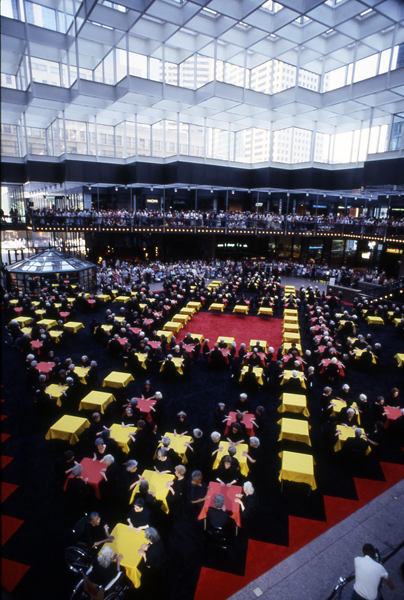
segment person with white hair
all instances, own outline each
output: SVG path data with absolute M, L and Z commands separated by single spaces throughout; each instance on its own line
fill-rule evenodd
M 239 399 L 236 403 L 235 408 L 236 411 L 242 413 L 242 414 L 246 414 L 250 412 L 251 405 L 249 400 L 247 399 L 247 395 L 246 393 L 242 393 L 241 395 L 240 393 Z
M 241 512 L 240 516 L 243 524 L 253 516 L 256 512 L 258 505 L 258 497 L 253 486 L 251 482 L 248 481 L 243 484 L 243 494 L 236 494 L 236 501 L 240 506 Z
M 359 426 L 358 417 L 356 413 L 354 408 L 350 407 L 346 409 L 346 416 L 340 419 L 340 423 L 346 427 L 346 428 L 351 427 L 355 428 Z
M 90 576 L 90 581 L 95 584 L 100 585 L 104 588 L 113 580 L 120 571 L 120 565 L 123 558 L 122 554 L 118 555 L 111 550 L 110 546 L 104 546 L 101 550 L 97 557 L 97 559 L 94 563 Z M 116 564 L 114 562 L 116 558 Z

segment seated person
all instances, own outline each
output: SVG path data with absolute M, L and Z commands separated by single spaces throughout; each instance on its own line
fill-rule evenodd
M 379 447 L 384 438 L 384 433 L 385 431 L 383 422 L 379 421 L 376 421 L 375 424 L 374 431 L 368 434 L 365 434 L 367 438 L 368 442 L 374 449 Z
M 235 445 L 245 442 L 247 438 L 246 437 L 241 428 L 239 423 L 235 423 L 231 425 L 230 430 L 227 435 L 227 440 Z
M 235 407 L 235 411 L 238 412 L 245 414 L 250 412 L 250 401 L 247 400 L 247 394 L 243 393 L 241 393 L 239 399 L 236 403 Z
M 113 541 L 114 537 L 110 535 L 108 524 L 102 522 L 98 512 L 91 512 L 87 519 L 82 535 L 80 538 L 80 542 L 84 543 L 91 548 L 96 548 L 104 543 Z
M 248 450 L 243 452 L 243 456 L 246 456 L 251 475 L 256 475 L 262 453 L 262 449 L 260 445 L 260 442 L 258 438 L 254 436 L 252 436 L 249 441 L 249 445 Z
M 158 448 L 156 457 L 153 462 L 153 467 L 156 472 L 161 474 L 174 473 L 174 466 L 172 460 L 167 455 L 165 448 Z
M 187 420 L 187 415 L 184 411 L 180 411 L 177 415 L 177 420 L 174 426 L 174 436 L 178 435 L 181 437 L 187 434 L 190 428 L 189 424 Z
M 231 456 L 227 455 L 222 458 L 222 459 L 220 464 L 216 472 L 216 480 L 223 486 L 229 487 L 234 484 L 238 482 L 238 472 L 236 467 L 232 464 L 232 460 Z
M 240 506 L 241 512 L 240 514 L 242 522 L 244 522 L 251 518 L 255 513 L 258 506 L 258 497 L 251 482 L 248 481 L 243 484 L 243 494 L 236 494 L 236 501 Z
M 148 481 L 142 478 L 142 480 L 140 481 L 138 489 L 133 498 L 134 502 L 139 498 L 141 498 L 145 501 L 145 505 L 152 509 L 156 506 L 156 500 L 154 496 L 154 492 L 149 491 L 149 485 Z
M 118 572 L 120 572 L 120 565 L 123 555 L 116 556 L 118 555 L 112 552 L 112 549 L 108 546 L 104 546 L 97 557 L 97 559 L 94 563 L 90 576 L 90 581 L 95 584 L 100 585 L 104 588 L 115 578 Z M 113 562 L 116 558 L 116 563 Z
M 150 527 L 146 529 L 145 534 L 148 544 L 143 544 L 138 552 L 142 555 L 146 567 L 155 569 L 160 566 L 163 560 L 164 556 L 164 547 L 160 537 L 156 529 Z
M 73 477 L 68 479 L 66 490 L 70 503 L 73 509 L 85 510 L 93 499 L 94 497 L 94 490 L 88 483 L 88 479 L 83 480 L 82 477 L 83 470 L 81 465 L 75 465 L 71 472 Z
M 345 417 L 342 418 L 340 422 L 347 427 L 358 427 L 359 425 L 358 418 L 353 408 L 348 408 Z
M 127 515 L 127 521 L 130 529 L 134 529 L 137 534 L 140 530 L 144 530 L 151 526 L 152 522 L 152 514 L 150 508 L 146 506 L 144 498 L 137 498 L 132 507 Z
M 207 527 L 220 528 L 228 530 L 231 528 L 233 523 L 231 518 L 226 511 L 225 504 L 225 497 L 221 494 L 216 494 L 213 500 L 214 506 L 208 508 L 207 515 L 206 514 L 207 522 Z
M 344 442 L 343 449 L 344 453 L 348 453 L 352 450 L 357 451 L 364 456 L 368 448 L 368 440 L 361 438 L 363 431 L 359 428 L 355 428 L 355 437 L 350 437 Z

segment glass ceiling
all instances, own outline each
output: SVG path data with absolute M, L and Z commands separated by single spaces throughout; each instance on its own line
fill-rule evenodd
M 48 250 L 17 262 L 7 268 L 12 273 L 24 273 L 37 275 L 44 274 L 79 271 L 86 270 L 90 268 L 94 268 L 93 264 L 61 252 L 54 250 Z
M 250 164 L 357 163 L 384 152 L 403 152 L 403 127 L 397 129 L 397 116 L 404 112 L 404 3 L 400 0 L 284 0 L 280 2 L 253 0 L 124 0 L 113 3 L 107 0 L 37 0 L 1 0 L 2 49 L 1 66 L 2 104 L 2 155 L 14 157 L 84 155 L 103 160 L 162 160 L 190 156 L 215 161 Z

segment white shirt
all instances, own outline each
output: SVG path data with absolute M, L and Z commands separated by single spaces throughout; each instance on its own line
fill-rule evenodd
M 388 579 L 388 574 L 384 567 L 366 555 L 362 557 L 356 557 L 354 561 L 355 565 L 355 580 L 354 589 L 360 596 L 366 600 L 376 600 L 378 595 L 378 588 L 381 578 Z

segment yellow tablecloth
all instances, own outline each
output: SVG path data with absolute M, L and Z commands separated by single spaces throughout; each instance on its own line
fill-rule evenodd
M 233 313 L 235 313 L 248 314 L 249 310 L 249 306 L 239 305 L 235 305 L 234 310 L 233 308 Z
M 76 367 L 75 367 L 74 371 L 78 376 L 80 378 L 80 382 L 83 384 L 87 384 L 86 378 L 85 377 L 90 369 L 90 367 L 85 367 L 85 368 L 78 366 Z
M 279 454 L 282 458 L 282 465 L 279 477 L 280 481 L 285 480 L 303 483 L 307 483 L 313 491 L 317 488 L 314 475 L 314 461 L 313 456 L 299 453 L 285 451 Z
M 113 371 L 103 380 L 102 387 L 107 387 L 117 388 L 126 387 L 130 382 L 134 380 L 133 376 L 129 373 L 125 373 Z
M 332 399 L 331 402 L 334 405 L 332 415 L 334 416 L 340 413 L 341 409 L 345 407 L 346 407 L 346 402 L 342 400 L 334 399 Z M 358 423 L 360 424 L 360 414 L 356 403 L 354 402 L 351 407 L 354 409 L 358 419 Z
M 114 319 L 114 321 L 119 321 L 117 322 L 122 323 L 125 319 L 125 317 L 121 316 L 115 316 Z
M 118 296 L 112 301 L 115 302 L 126 303 L 130 301 L 131 299 L 131 297 L 129 296 Z
M 280 434 L 278 440 L 288 439 L 289 440 L 302 442 L 307 444 L 311 446 L 309 431 L 310 427 L 307 421 L 296 419 L 283 418 L 278 421 L 278 423 L 281 427 Z
M 78 442 L 78 438 L 83 431 L 89 427 L 89 421 L 85 418 L 65 415 L 55 423 L 49 430 L 45 436 L 47 440 L 54 439 L 59 439 L 68 441 L 72 445 Z
M 180 314 L 185 315 L 192 316 L 197 312 L 196 309 L 196 308 L 189 307 L 185 307 L 180 310 Z
M 52 400 L 56 400 L 56 402 L 57 406 L 61 407 L 62 405 L 61 396 L 62 398 L 63 392 L 69 387 L 66 385 L 62 385 L 60 386 L 55 384 L 51 384 L 45 389 L 46 393 L 50 395 Z
M 118 555 L 122 554 L 123 558 L 121 564 L 125 569 L 126 575 L 132 582 L 137 589 L 141 584 L 141 573 L 138 568 L 140 563 L 143 559 L 142 555 L 137 552 L 142 545 L 148 543 L 143 529 L 137 534 L 134 529 L 129 530 L 127 525 L 118 522 L 110 534 L 115 538 L 113 542 L 105 544 L 111 548 L 113 553 Z
M 384 321 L 381 317 L 375 316 L 370 316 L 366 317 L 366 320 L 369 325 L 384 325 Z
M 283 342 L 293 342 L 300 343 L 300 333 L 297 333 L 285 331 L 283 334 Z
M 281 385 L 283 385 L 289 381 L 289 380 L 292 376 L 292 371 L 290 370 L 284 370 L 284 375 L 281 381 Z M 306 384 L 304 379 L 304 375 L 302 372 L 298 372 L 298 378 L 301 382 L 302 386 L 302 388 L 306 389 Z
M 183 314 L 177 314 L 172 317 L 172 322 L 186 324 L 191 318 L 189 315 Z
M 35 312 L 35 314 L 39 316 L 43 316 L 46 312 L 46 310 L 42 309 L 37 309 Z
M 110 426 L 110 437 L 113 438 L 126 454 L 129 452 L 129 444 L 131 443 L 131 439 L 129 437 L 130 434 L 135 434 L 137 430 L 137 427 L 124 427 L 120 424 L 115 423 Z
M 355 359 L 359 360 L 364 351 L 364 350 L 355 348 L 357 349 L 355 349 L 353 350 L 355 358 Z M 373 354 L 372 358 L 372 362 L 373 364 L 377 364 L 377 361 L 375 356 Z
M 289 292 L 295 293 L 296 291 L 295 286 L 284 286 L 284 290 L 285 294 L 286 292 L 291 293 Z
M 260 307 L 258 311 L 258 315 L 269 315 L 269 316 L 273 315 L 273 309 L 270 307 Z
M 9 302 L 14 306 L 16 306 L 18 304 L 19 300 L 17 299 L 13 299 Z
M 65 328 L 69 331 L 75 333 L 80 329 L 85 327 L 83 323 L 77 322 L 68 322 L 65 324 Z
M 285 324 L 294 324 L 298 325 L 298 318 L 293 316 L 286 315 L 285 317 L 284 315 L 283 322 Z
M 111 298 L 109 295 L 107 295 L 101 294 L 96 297 L 102 302 L 106 302 L 112 299 Z
M 148 481 L 149 485 L 149 491 L 152 491 L 154 494 L 156 499 L 162 502 L 162 509 L 165 513 L 169 513 L 169 508 L 167 502 L 167 497 L 170 492 L 166 486 L 166 482 L 167 483 L 174 480 L 174 475 L 168 474 L 160 474 L 155 471 L 147 470 L 143 470 L 142 476 Z M 132 503 L 134 496 L 137 491 L 137 486 L 135 486 L 131 497 L 130 503 Z
M 211 285 L 220 286 L 222 285 L 222 281 L 220 280 L 214 280 L 209 284 Z
M 17 317 L 11 320 L 10 323 L 13 321 L 17 321 L 22 327 L 31 323 L 32 319 L 33 318 L 29 317 L 19 316 L 21 317 Z
M 104 331 L 109 332 L 113 327 L 113 325 L 108 325 L 105 324 L 101 325 L 101 327 Z
M 286 315 L 298 317 L 298 310 L 296 309 L 284 309 L 284 313 L 285 317 Z
M 174 436 L 174 433 L 167 432 L 163 435 L 170 438 L 171 442 L 170 446 L 181 458 L 183 464 L 187 464 L 188 461 L 186 455 L 187 448 L 184 444 L 192 441 L 192 437 L 188 435 L 185 435 L 181 437 L 177 434 L 177 436 Z M 159 447 L 163 446 L 160 442 Z
M 256 377 L 257 381 L 259 385 L 264 385 L 264 381 L 262 376 L 263 374 L 263 369 L 259 367 L 253 367 L 253 371 Z M 245 366 L 243 366 L 239 381 L 242 382 L 246 373 L 247 373 L 249 367 Z
M 47 329 L 51 328 L 57 325 L 57 321 L 52 319 L 45 319 L 38 321 L 38 325 L 40 325 L 46 328 Z
M 190 334 L 193 340 L 198 339 L 201 344 L 202 344 L 203 340 L 204 340 L 204 336 L 202 334 L 198 334 L 192 333 Z
M 298 323 L 293 323 L 286 321 L 284 321 L 283 326 L 283 331 L 286 332 L 299 332 L 299 327 Z
M 248 444 L 238 444 L 236 447 L 237 451 L 235 456 L 239 462 L 240 466 L 240 471 L 243 476 L 247 478 L 249 470 L 248 463 L 246 456 L 243 456 L 243 452 L 248 452 Z M 220 441 L 220 446 L 224 449 L 218 451 L 214 462 L 213 469 L 217 469 L 219 467 L 222 457 L 228 455 L 229 442 L 225 441 Z
M 174 332 L 167 331 L 163 330 L 157 330 L 156 334 L 159 339 L 160 339 L 161 335 L 163 335 L 167 338 L 169 339 L 168 337 L 170 333 L 173 334 Z
M 148 354 L 146 353 L 135 353 L 138 358 L 140 364 L 142 368 L 147 369 L 147 365 L 146 360 L 148 356 Z
M 285 344 L 284 342 L 284 347 L 282 353 L 284 354 L 288 353 L 291 347 L 290 343 L 286 342 Z M 301 356 L 302 353 L 301 343 L 296 343 L 296 348 Z
M 188 302 L 187 307 L 194 308 L 196 308 L 198 310 L 202 308 L 202 303 L 198 302 L 196 302 L 190 301 L 192 302 Z
M 334 451 L 337 452 L 341 450 L 345 441 L 349 438 L 355 437 L 355 428 L 350 427 L 346 427 L 343 425 L 338 425 L 337 429 L 341 431 L 341 434 L 337 436 L 337 440 L 334 446 Z M 370 452 L 372 448 L 368 447 L 366 453 L 367 456 Z M 360 436 L 365 440 L 367 439 L 365 435 Z
M 183 327 L 183 324 L 181 323 L 170 321 L 166 323 L 163 328 L 164 331 L 170 331 L 178 333 Z
M 55 340 L 55 343 L 58 343 L 63 332 L 61 331 L 55 330 L 51 330 L 48 332 L 51 337 Z
M 26 327 L 24 327 L 20 330 L 24 333 L 28 333 L 29 337 L 31 337 L 32 328 Z
M 399 368 L 400 367 L 404 365 L 404 353 L 397 353 L 394 358 L 397 360 L 398 364 Z
M 183 359 L 181 358 L 176 358 L 176 357 L 171 360 L 174 362 L 176 369 L 179 374 L 183 375 L 183 370 L 181 364 L 182 366 Z M 165 361 L 161 366 L 160 368 L 160 372 L 164 371 L 165 367 Z
M 219 336 L 217 339 L 217 343 L 219 343 L 223 340 L 225 344 L 226 342 L 227 348 L 231 348 L 231 344 L 235 342 L 235 338 L 231 337 L 229 337 Z
M 114 289 L 110 292 L 115 296 L 119 293 L 118 290 L 117 290 Z
M 282 413 L 286 412 L 303 413 L 306 418 L 310 416 L 307 406 L 307 401 L 306 396 L 297 394 L 283 393 L 281 397 L 282 404 L 278 407 L 278 412 Z
M 209 306 L 209 310 L 214 310 L 223 312 L 225 308 L 225 305 L 221 303 L 212 303 L 210 307 Z
M 396 318 L 392 320 L 394 321 L 393 322 L 396 327 L 401 323 L 402 319 L 400 318 Z
M 72 297 L 67 297 L 67 301 L 71 304 L 73 304 L 75 302 L 76 298 Z
M 90 410 L 97 411 L 104 415 L 105 408 L 114 401 L 115 401 L 115 397 L 111 393 L 105 392 L 101 392 L 93 390 L 82 399 L 79 406 L 79 410 Z
M 261 340 L 251 339 L 249 345 L 248 350 L 251 351 L 252 351 L 254 347 L 257 347 L 257 342 L 263 349 L 265 353 L 267 348 L 267 343 L 265 340 Z

